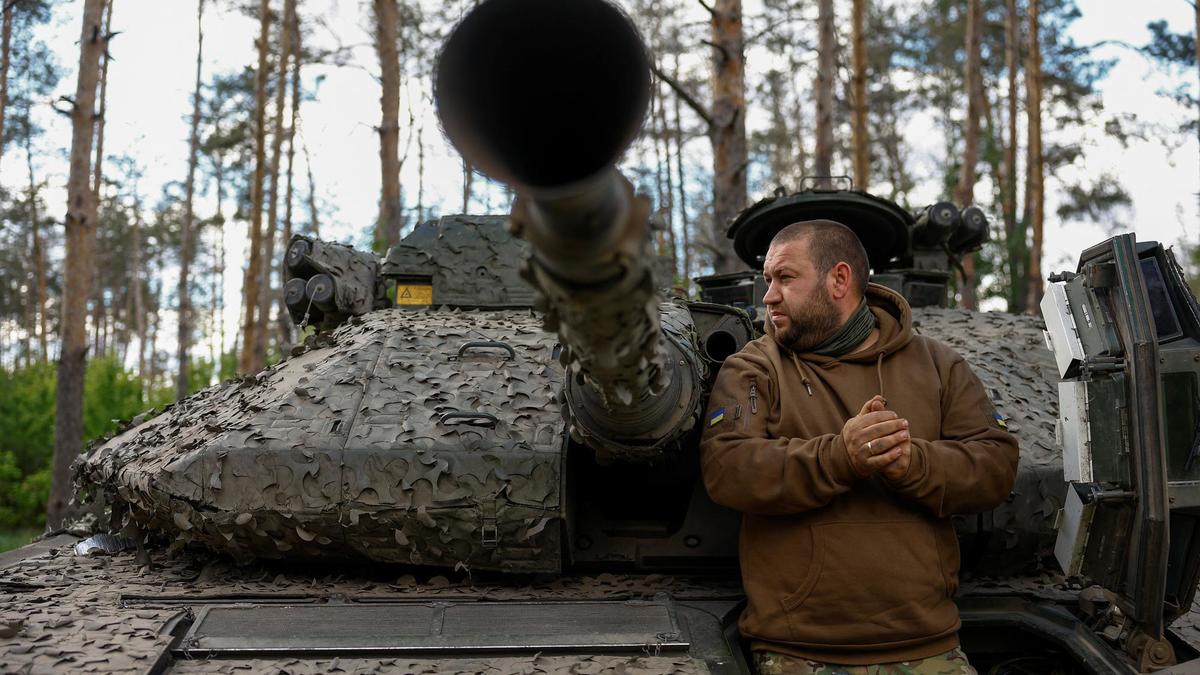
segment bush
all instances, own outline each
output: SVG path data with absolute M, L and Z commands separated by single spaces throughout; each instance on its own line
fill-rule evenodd
M 52 364 L 36 364 L 16 371 L 0 371 L 0 420 L 0 529 L 37 528 L 43 525 L 50 484 L 53 453 L 56 394 L 56 367 Z M 114 357 L 106 356 L 89 361 L 84 384 L 84 422 L 85 442 L 114 432 L 122 421 L 129 419 L 149 408 L 136 374 L 128 370 Z M 165 388 L 150 393 L 149 400 L 161 404 L 172 400 L 171 390 Z

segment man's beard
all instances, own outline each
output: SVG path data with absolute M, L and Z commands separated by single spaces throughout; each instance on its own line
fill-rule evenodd
M 840 326 L 838 313 L 832 299 L 824 288 L 819 288 L 814 290 L 805 303 L 793 312 L 788 314 L 789 324 L 787 329 L 776 335 L 776 341 L 787 350 L 796 353 L 804 353 L 821 344 L 835 333 Z

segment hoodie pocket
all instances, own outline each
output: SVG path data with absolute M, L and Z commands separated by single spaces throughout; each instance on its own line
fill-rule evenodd
M 781 600 L 792 641 L 820 645 L 854 645 L 899 642 L 933 636 L 951 629 L 956 625 L 958 614 L 949 596 L 948 577 L 935 529 L 937 525 L 919 520 L 846 522 L 822 523 L 813 527 L 813 563 L 804 581 Z

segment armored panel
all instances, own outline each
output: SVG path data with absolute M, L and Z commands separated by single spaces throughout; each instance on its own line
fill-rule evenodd
M 79 465 L 82 479 L 128 507 L 136 522 L 243 557 L 341 558 L 359 556 L 374 560 L 524 571 L 560 570 L 561 500 L 561 450 L 566 433 L 557 398 L 562 375 L 553 358 L 555 341 L 527 311 L 423 312 L 392 310 L 373 313 L 314 341 L 306 351 L 255 376 L 211 388 L 92 449 Z
M 1082 381 L 1063 381 L 1059 385 L 1060 419 L 1063 452 L 1064 478 L 1069 481 L 1127 484 L 1129 479 L 1129 453 L 1124 444 L 1121 432 L 1122 424 L 1127 422 L 1124 376 L 1117 375 Z
M 390 249 L 380 272 L 384 277 L 393 279 L 399 284 L 432 285 L 431 301 L 425 304 L 465 307 L 498 308 L 532 307 L 534 303 L 533 288 L 519 277 L 519 270 L 529 255 L 529 246 L 524 240 L 510 235 L 505 229 L 506 217 L 453 215 L 420 224 L 397 245 Z
M 1046 322 L 1048 339 L 1047 344 L 1053 351 L 1058 367 L 1060 377 L 1064 378 L 1073 377 L 1077 372 L 1085 357 L 1083 346 L 1079 338 L 1072 310 L 1063 284 L 1050 284 L 1047 288 L 1041 304 L 1041 312 Z
M 1087 381 L 1063 381 L 1059 385 L 1060 420 L 1064 453 L 1063 462 L 1064 478 L 1069 481 L 1092 482 L 1092 462 L 1090 429 L 1087 400 Z
M 1084 503 L 1077 489 L 1067 489 L 1066 498 L 1059 524 L 1059 531 L 1054 551 L 1055 556 L 1062 570 L 1069 576 L 1079 575 L 1082 570 L 1090 525 L 1095 509 L 1095 503 Z

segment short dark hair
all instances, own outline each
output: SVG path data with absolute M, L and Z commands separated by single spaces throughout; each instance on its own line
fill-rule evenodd
M 839 262 L 844 262 L 851 268 L 855 290 L 860 296 L 864 295 L 869 277 L 869 264 L 867 255 L 861 241 L 847 226 L 832 220 L 820 219 L 793 223 L 781 229 L 772 239 L 771 246 L 800 240 L 806 244 L 809 255 L 818 274 L 825 275 Z

